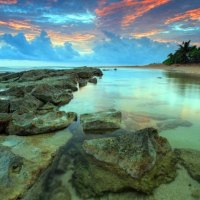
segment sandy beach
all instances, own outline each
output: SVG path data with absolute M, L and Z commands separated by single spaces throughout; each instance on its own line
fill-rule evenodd
M 150 65 L 136 66 L 120 66 L 115 68 L 132 68 L 149 69 L 157 69 L 169 71 L 173 71 L 174 72 L 187 74 L 189 75 L 200 76 L 200 64 L 188 64 L 182 65 L 184 64 L 179 65 L 181 64 L 170 65 L 170 66 L 162 64 L 148 64 Z

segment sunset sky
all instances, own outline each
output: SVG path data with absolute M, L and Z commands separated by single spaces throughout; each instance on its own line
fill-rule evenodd
M 200 0 L 0 0 L 0 59 L 15 60 L 27 60 L 52 61 L 88 64 L 117 64 L 121 65 L 130 64 L 144 64 L 161 62 L 168 54 L 177 48 L 177 43 L 188 40 L 191 40 L 193 44 L 200 45 Z

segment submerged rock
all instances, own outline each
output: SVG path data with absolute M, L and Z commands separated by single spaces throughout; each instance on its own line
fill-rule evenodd
M 48 102 L 52 103 L 56 105 L 60 105 L 69 103 L 73 97 L 73 94 L 70 92 L 65 90 L 59 89 L 55 87 L 48 84 L 42 84 L 44 85 L 39 85 L 33 90 L 32 95 L 34 96 L 38 99 L 46 103 Z
M 174 180 L 176 173 L 176 159 L 175 155 L 166 139 L 159 136 L 156 129 L 151 128 L 147 128 L 136 132 L 114 137 L 88 140 L 85 140 L 83 144 L 83 149 L 87 154 L 82 156 L 75 161 L 75 171 L 73 179 L 74 186 L 82 197 L 85 198 L 102 195 L 107 192 L 116 192 L 124 190 L 131 189 L 146 193 L 150 193 L 161 184 Z
M 189 149 L 176 149 L 175 152 L 177 153 L 180 160 L 180 162 L 186 169 L 192 178 L 200 182 L 200 151 Z
M 97 113 L 86 114 L 82 114 L 80 117 L 81 124 L 83 128 L 84 132 L 85 131 L 99 132 L 100 133 L 105 131 L 119 129 L 121 125 L 121 121 L 122 115 L 120 111 L 117 111 L 113 109 L 110 110 L 97 112 Z
M 42 173 L 46 171 L 51 165 L 55 157 L 58 153 L 61 148 L 69 141 L 72 135 L 69 131 L 65 130 L 66 131 L 60 131 L 56 133 L 37 135 L 33 137 L 29 136 L 24 137 L 12 135 L 13 136 L 0 136 L 0 200 L 9 200 L 24 199 L 22 198 L 32 187 L 35 182 L 36 183 Z M 34 192 L 31 197 L 35 197 Z M 43 191 L 40 192 L 41 196 Z M 28 200 L 32 200 L 29 197 Z M 39 200 L 36 197 L 35 200 Z
M 186 120 L 178 119 L 173 119 L 169 120 L 165 120 L 161 122 L 157 123 L 158 129 L 160 130 L 164 130 L 173 129 L 179 127 L 179 126 L 184 127 L 191 127 L 193 124 L 190 122 Z
M 54 111 L 43 114 L 39 114 L 27 113 L 20 115 L 17 114 L 13 115 L 13 118 L 9 125 L 7 129 L 7 133 L 11 135 L 34 135 L 44 133 L 48 133 L 65 128 L 71 124 L 77 117 L 76 113 L 68 113 L 57 111 Z

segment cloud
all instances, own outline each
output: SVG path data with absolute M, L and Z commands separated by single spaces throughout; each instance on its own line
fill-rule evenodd
M 159 63 L 163 61 L 167 56 L 170 52 L 172 52 L 176 48 L 175 44 L 158 42 L 152 40 L 144 37 L 139 39 L 134 38 L 132 37 L 128 38 L 124 38 L 112 33 L 108 32 L 104 32 L 106 39 L 103 41 L 97 44 L 96 45 L 93 50 L 94 54 L 92 56 L 91 60 L 97 63 L 101 64 L 130 65 L 140 65 L 152 63 Z
M 40 60 L 67 61 L 68 59 L 72 59 L 80 55 L 79 54 L 78 52 L 74 50 L 71 44 L 66 42 L 64 45 L 60 46 L 53 46 L 50 38 L 47 34 L 46 32 L 42 31 L 39 35 L 32 40 L 31 41 L 27 41 L 27 40 L 23 33 L 20 33 L 16 35 L 6 34 L 0 36 L 0 40 L 1 44 L 0 49 L 0 58 L 3 59 L 21 59 Z
M 169 24 L 175 22 L 183 20 L 187 21 L 188 20 L 196 21 L 200 21 L 200 8 L 196 8 L 198 9 L 193 9 L 185 12 L 185 13 L 178 14 L 174 17 L 172 17 L 166 20 L 165 23 L 165 24 Z
M 0 0 L 0 4 L 16 4 L 17 2 L 17 0 Z

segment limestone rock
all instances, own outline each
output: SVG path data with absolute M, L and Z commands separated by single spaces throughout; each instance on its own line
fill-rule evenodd
M 95 113 L 89 114 L 83 114 L 80 116 L 80 120 L 84 131 L 88 131 L 99 132 L 99 133 L 110 130 L 119 129 L 121 124 L 121 119 L 122 115 L 121 112 L 114 110 L 110 109 L 112 110 L 103 111 Z
M 46 103 L 48 102 L 52 103 L 56 105 L 60 105 L 69 103 L 73 97 L 72 93 L 68 92 L 69 91 L 62 90 L 48 84 L 42 84 L 44 85 L 39 85 L 33 90 L 32 95 L 36 97 L 38 99 Z
M 82 197 L 85 198 L 102 195 L 107 192 L 116 192 L 131 189 L 145 193 L 150 193 L 161 184 L 174 180 L 176 173 L 176 159 L 175 155 L 166 139 L 158 136 L 157 130 L 151 128 L 147 128 L 136 132 L 114 137 L 93 139 L 84 141 L 83 148 L 87 155 L 83 155 L 76 160 L 75 165 L 75 171 L 73 179 L 74 186 Z
M 13 118 L 9 125 L 7 129 L 8 134 L 13 135 L 34 135 L 44 133 L 48 133 L 53 132 L 57 130 L 63 129 L 70 125 L 76 118 L 77 117 L 75 113 L 68 113 L 57 111 L 53 111 L 43 114 L 25 113 L 21 115 L 16 114 L 12 116 L 14 117 Z

